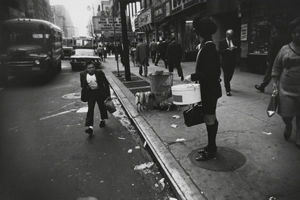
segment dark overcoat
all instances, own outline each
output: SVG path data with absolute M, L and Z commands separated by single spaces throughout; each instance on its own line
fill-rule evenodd
M 221 72 L 219 55 L 215 45 L 212 41 L 203 41 L 201 45 L 202 47 L 201 51 L 199 51 L 197 56 L 196 63 L 196 73 L 192 74 L 191 73 L 191 77 L 192 81 L 198 81 L 200 84 L 201 97 L 206 96 L 204 97 L 209 98 L 216 99 L 222 96 L 220 81 L 221 81 L 220 76 Z

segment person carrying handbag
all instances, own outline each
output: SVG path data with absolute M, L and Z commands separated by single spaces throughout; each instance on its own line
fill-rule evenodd
M 203 107 L 204 121 L 206 125 L 208 140 L 208 145 L 204 148 L 197 152 L 201 155 L 195 159 L 198 161 L 206 161 L 211 159 L 215 159 L 216 154 L 217 150 L 216 142 L 216 138 L 218 127 L 218 122 L 216 116 L 216 111 L 217 101 L 222 95 L 220 80 L 221 69 L 220 64 L 220 58 L 215 45 L 212 41 L 212 35 L 216 32 L 218 28 L 216 24 L 210 19 L 206 18 L 202 18 L 196 17 L 193 21 L 194 30 L 198 38 L 201 42 L 198 49 L 200 49 L 197 55 L 196 62 L 196 68 L 195 73 L 190 75 L 186 76 L 184 80 L 185 82 L 198 81 L 200 84 L 200 88 L 202 104 Z
M 300 148 L 300 17 L 289 23 L 289 32 L 292 37 L 292 42 L 282 47 L 277 55 L 273 65 L 272 78 L 274 83 L 274 87 L 278 87 L 278 113 L 282 118 L 283 122 L 285 123 L 285 127 L 283 135 L 285 140 L 287 140 L 291 137 L 293 128 L 292 127 L 292 122 L 295 116 L 296 118 L 296 135 L 295 142 L 297 147 Z
M 94 115 L 94 109 L 96 102 L 98 105 L 98 107 L 100 111 L 101 119 L 99 126 L 102 129 L 105 125 L 105 119 L 109 119 L 108 118 L 107 110 L 105 106 L 104 101 L 111 96 L 110 91 L 109 83 L 103 71 L 101 70 L 96 70 L 95 67 L 94 63 L 91 61 L 87 61 L 85 65 L 86 66 L 86 70 L 80 73 L 80 79 L 82 90 L 82 95 L 86 95 L 85 96 L 80 98 L 86 100 L 88 105 L 88 110 L 85 122 L 85 126 L 88 127 L 85 131 L 87 133 L 91 135 L 93 133 Z

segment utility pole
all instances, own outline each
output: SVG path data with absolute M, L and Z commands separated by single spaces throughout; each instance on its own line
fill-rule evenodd
M 124 1 L 120 1 L 120 5 L 121 19 L 122 31 L 123 49 L 123 55 L 125 71 L 125 77 L 126 81 L 131 81 L 130 67 L 129 64 L 129 46 L 127 30 L 126 17 L 126 12 L 125 14 L 126 8 L 126 6 L 128 2 Z
M 114 38 L 115 54 L 115 56 L 117 64 L 117 77 L 118 77 L 122 76 L 119 74 L 119 70 L 118 55 L 116 41 L 115 25 L 115 5 L 116 7 L 115 2 L 117 0 L 113 0 L 113 24 Z

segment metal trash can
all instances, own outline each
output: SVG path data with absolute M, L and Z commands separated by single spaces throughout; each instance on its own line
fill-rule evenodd
M 171 92 L 171 87 L 173 84 L 173 73 L 169 72 L 160 72 L 158 73 L 156 72 L 154 73 L 149 74 L 149 76 L 151 91 L 153 93 L 170 92 Z

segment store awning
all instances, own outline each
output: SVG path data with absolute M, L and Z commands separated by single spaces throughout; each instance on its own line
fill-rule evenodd
M 154 30 L 152 25 L 151 24 L 147 24 L 139 28 L 139 31 L 142 32 L 152 32 L 150 31 Z

